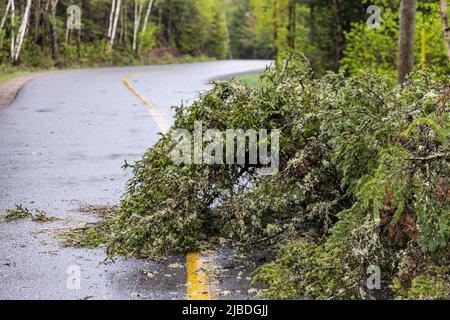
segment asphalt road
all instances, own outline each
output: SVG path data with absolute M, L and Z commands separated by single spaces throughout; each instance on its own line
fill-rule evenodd
M 173 114 L 170 107 L 184 101 L 188 103 L 209 86 L 209 79 L 264 69 L 271 61 L 222 61 L 193 64 L 83 70 L 50 73 L 33 80 L 24 86 L 13 103 L 0 111 L 0 214 L 19 203 L 30 209 L 39 209 L 64 220 L 57 222 L 41 224 L 27 220 L 0 223 L 0 299 L 186 299 L 186 273 L 184 267 L 174 268 L 169 267 L 174 261 L 184 266 L 185 256 L 172 257 L 164 262 L 119 259 L 114 263 L 105 261 L 104 249 L 84 249 L 62 248 L 52 233 L 42 229 L 76 226 L 80 222 L 93 220 L 91 216 L 77 212 L 78 207 L 86 205 L 113 205 L 118 203 L 130 174 L 120 169 L 125 160 L 133 163 L 158 139 L 160 128 L 152 115 L 122 82 L 129 76 L 129 84 L 171 121 Z M 76 268 L 80 271 L 80 289 L 70 281 L 77 272 Z M 238 285 L 228 281 L 228 286 L 234 287 Z M 149 277 L 150 272 L 157 276 Z

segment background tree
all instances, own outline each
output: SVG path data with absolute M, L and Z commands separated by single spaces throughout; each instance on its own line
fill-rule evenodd
M 401 0 L 400 19 L 399 43 L 398 50 L 398 83 L 402 83 L 406 80 L 408 75 L 412 72 L 414 64 L 414 39 L 416 23 L 416 0 Z
M 12 54 L 13 63 L 15 64 L 18 63 L 19 58 L 22 47 L 25 37 L 27 30 L 30 15 L 31 1 L 32 0 L 27 0 L 21 16 L 21 21 L 17 36 L 15 40 L 14 46 Z
M 440 9 L 441 19 L 443 34 L 444 41 L 447 51 L 447 56 L 450 62 L 450 28 L 448 20 L 448 8 L 446 0 L 440 0 Z

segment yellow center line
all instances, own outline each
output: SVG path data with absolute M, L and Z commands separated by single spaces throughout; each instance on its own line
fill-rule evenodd
M 197 252 L 187 253 L 186 261 L 187 260 L 186 266 L 187 270 L 187 300 L 211 300 L 211 294 L 210 281 L 208 276 L 205 272 L 205 268 L 206 264 L 202 261 L 200 253 Z
M 211 295 L 210 280 L 208 276 L 205 272 L 205 268 L 207 265 L 202 259 L 201 254 L 197 252 L 187 253 L 186 261 L 187 281 L 187 300 L 211 300 Z M 128 90 L 139 99 L 152 116 L 157 125 L 163 134 L 167 133 L 169 131 L 170 127 L 167 116 L 159 112 L 157 108 L 153 104 L 134 89 L 130 83 L 131 79 L 140 75 L 151 73 L 151 71 L 146 73 L 140 73 L 128 75 L 123 79 L 123 83 Z
M 170 127 L 167 116 L 158 111 L 158 109 L 148 100 L 134 89 L 130 82 L 131 79 L 141 75 L 147 74 L 153 72 L 149 72 L 143 73 L 132 74 L 125 77 L 122 81 L 126 88 L 137 97 L 149 112 L 153 118 L 161 132 L 161 133 L 165 134 L 169 131 Z

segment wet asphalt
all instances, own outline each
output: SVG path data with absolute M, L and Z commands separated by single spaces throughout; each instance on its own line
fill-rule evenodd
M 178 65 L 97 69 L 55 72 L 46 74 L 25 84 L 12 104 L 0 110 L 0 214 L 17 204 L 33 209 L 44 210 L 48 215 L 58 217 L 61 221 L 41 224 L 27 220 L 0 223 L 0 299 L 186 299 L 186 287 L 185 256 L 174 256 L 163 262 L 131 259 L 117 259 L 114 263 L 106 260 L 105 252 L 103 248 L 91 249 L 62 248 L 55 237 L 57 233 L 47 229 L 76 226 L 80 223 L 93 221 L 93 217 L 76 211 L 83 205 L 114 205 L 119 202 L 130 174 L 120 169 L 126 159 L 130 164 L 139 158 L 158 138 L 158 125 L 141 103 L 121 82 L 126 76 L 133 75 L 129 83 L 171 120 L 173 116 L 172 106 L 190 102 L 210 86 L 209 80 L 241 73 L 263 70 L 271 61 L 244 61 L 224 61 Z M 228 298 L 245 298 L 245 285 L 229 279 L 223 282 L 224 289 L 219 283 L 217 290 L 230 291 Z M 79 270 L 80 286 L 72 280 Z

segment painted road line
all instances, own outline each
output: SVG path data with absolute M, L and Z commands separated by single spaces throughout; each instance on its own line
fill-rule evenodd
M 201 254 L 197 252 L 187 253 L 186 261 L 187 275 L 187 300 L 211 300 L 211 295 L 210 280 L 208 276 L 205 271 L 205 267 L 208 265 L 202 261 Z
M 186 257 L 187 285 L 187 300 L 211 300 L 211 295 L 210 280 L 204 269 L 208 265 L 202 258 L 200 253 L 195 252 L 191 253 L 188 253 Z M 170 128 L 168 121 L 167 116 L 160 113 L 152 103 L 140 94 L 130 85 L 130 80 L 140 75 L 151 73 L 152 72 L 133 74 L 127 76 L 123 79 L 123 83 L 128 90 L 135 95 L 151 114 L 154 120 L 163 134 L 167 133 Z
M 123 83 L 127 89 L 137 97 L 149 112 L 153 118 L 159 128 L 163 134 L 167 133 L 169 131 L 170 127 L 167 116 L 159 112 L 155 106 L 148 100 L 136 91 L 130 83 L 129 81 L 133 78 L 147 73 L 138 73 L 140 74 L 132 74 L 127 76 L 123 79 Z M 149 74 L 153 72 L 148 72 Z

